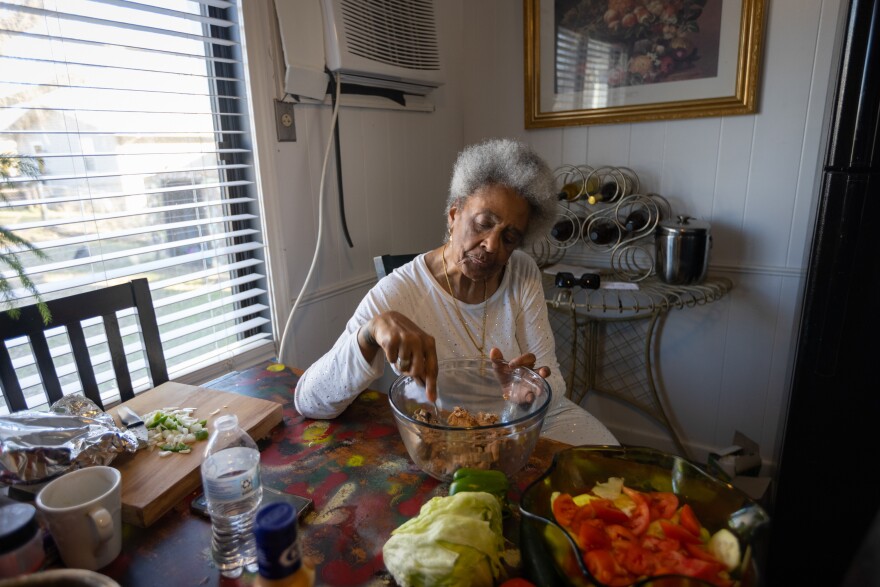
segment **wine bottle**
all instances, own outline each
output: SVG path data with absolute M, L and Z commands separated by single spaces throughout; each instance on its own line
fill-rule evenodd
M 559 200 L 575 201 L 598 193 L 600 189 L 599 179 L 594 174 L 585 175 L 585 179 L 572 181 L 565 183 L 560 189 L 557 195 Z
M 593 244 L 600 245 L 606 245 L 615 243 L 619 241 L 621 234 L 619 226 L 612 220 L 603 218 L 599 218 L 590 223 L 588 237 Z
M 623 225 L 627 233 L 637 233 L 645 229 L 648 225 L 651 219 L 647 211 L 639 208 L 631 211 L 626 217 Z
M 558 193 L 558 200 L 576 201 L 582 194 L 584 182 L 577 181 L 567 183 L 561 187 Z
M 572 218 L 565 217 L 556 222 L 550 231 L 550 234 L 553 239 L 558 242 L 568 242 L 574 235 L 576 230 L 578 230 L 580 225 L 581 219 L 577 219 L 577 222 Z
M 593 205 L 599 202 L 603 202 L 610 203 L 616 201 L 621 191 L 616 181 L 607 181 L 599 188 L 598 192 L 588 197 L 588 203 Z

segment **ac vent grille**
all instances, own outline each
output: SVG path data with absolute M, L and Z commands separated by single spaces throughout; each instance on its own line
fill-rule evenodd
M 432 0 L 341 0 L 343 21 L 346 31 L 346 48 L 351 54 L 381 63 L 413 70 L 439 71 L 441 66 Z

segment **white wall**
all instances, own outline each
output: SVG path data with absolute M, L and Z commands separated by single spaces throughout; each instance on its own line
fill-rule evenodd
M 293 317 L 290 336 L 292 364 L 305 368 L 333 344 L 361 298 L 376 280 L 372 258 L 377 255 L 427 250 L 440 242 L 445 230 L 445 200 L 450 168 L 463 142 L 460 84 L 452 74 L 446 84 L 431 95 L 437 109 L 432 113 L 342 107 L 339 116 L 343 186 L 347 224 L 354 248 L 347 246 L 339 219 L 335 161 L 332 149 L 326 175 L 324 219 L 320 253 L 305 294 Z M 280 339 L 285 322 L 309 272 L 316 245 L 321 177 L 332 112 L 328 106 L 302 105 L 295 106 L 296 142 L 276 142 L 272 100 L 283 96 L 280 74 L 282 69 L 273 0 L 246 0 L 243 11 L 261 179 L 264 201 L 277 328 L 276 339 Z M 459 2 L 444 2 L 438 18 L 441 31 L 457 31 L 462 16 Z M 449 71 L 457 71 L 461 52 L 461 40 L 444 38 L 442 48 Z
M 515 136 L 535 145 L 553 166 L 564 163 L 627 165 L 639 174 L 644 189 L 665 195 L 676 209 L 710 221 L 714 238 L 710 274 L 732 278 L 735 289 L 720 301 L 697 309 L 673 310 L 660 331 L 659 361 L 662 383 L 684 440 L 697 456 L 729 444 L 736 429 L 759 441 L 764 459 L 772 466 L 785 410 L 798 309 L 812 225 L 818 167 L 823 154 L 823 121 L 841 0 L 769 0 L 757 115 L 525 131 L 523 123 L 523 13 L 521 0 L 440 1 L 441 43 L 447 66 L 447 84 L 436 93 L 437 111 L 431 114 L 345 109 L 340 114 L 346 213 L 355 248 L 349 249 L 342 237 L 336 213 L 335 170 L 330 164 L 322 251 L 307 294 L 293 322 L 295 363 L 304 367 L 331 345 L 366 289 L 373 283 L 372 256 L 386 252 L 425 250 L 438 244 L 443 228 L 442 208 L 452 162 L 460 147 L 488 136 Z M 275 143 L 271 99 L 280 96 L 271 0 L 247 0 L 245 10 L 262 183 L 267 215 L 269 250 L 277 312 L 282 326 L 306 276 L 315 246 L 318 184 L 331 113 L 327 107 L 297 106 L 297 143 Z M 585 404 L 625 442 L 672 448 L 665 431 L 632 409 L 594 394 Z
M 765 461 L 773 461 L 787 401 L 788 379 L 798 318 L 797 311 L 811 235 L 818 167 L 822 157 L 822 125 L 841 0 L 772 0 L 768 5 L 758 113 L 747 116 L 525 130 L 523 122 L 523 15 L 518 0 L 484 0 L 465 3 L 466 53 L 469 57 L 464 72 L 465 142 L 493 135 L 518 136 L 538 147 L 551 164 L 625 165 L 638 172 L 643 191 L 654 191 L 668 198 L 675 210 L 710 221 L 714 240 L 709 274 L 730 277 L 735 289 L 719 302 L 697 308 L 671 311 L 659 335 L 659 366 L 666 395 L 684 441 L 698 457 L 708 450 L 729 445 L 736 429 L 759 441 Z M 625 442 L 672 448 L 663 429 L 624 405 L 593 394 L 585 404 Z

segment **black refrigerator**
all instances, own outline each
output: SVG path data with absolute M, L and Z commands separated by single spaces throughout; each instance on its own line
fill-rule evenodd
M 880 234 L 880 18 L 880 0 L 851 0 L 843 24 L 837 84 L 828 111 L 828 138 L 812 244 L 802 300 L 800 322 L 774 496 L 767 585 L 843 585 L 878 513 L 880 486 L 876 480 L 880 463 Z M 870 546 L 869 562 L 880 557 L 880 544 Z M 858 584 L 878 585 L 875 577 Z

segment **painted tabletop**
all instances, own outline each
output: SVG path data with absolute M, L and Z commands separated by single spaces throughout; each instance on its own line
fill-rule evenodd
M 310 420 L 296 413 L 292 399 L 298 375 L 282 365 L 270 364 L 231 374 L 205 386 L 271 400 L 284 404 L 284 422 L 273 430 L 271 437 L 261 442 L 261 473 L 264 486 L 311 498 L 313 506 L 300 523 L 300 542 L 305 563 L 315 569 L 316 585 L 339 586 L 380 585 L 391 586 L 395 584 L 382 561 L 382 548 L 394 528 L 415 515 L 428 499 L 448 493 L 448 485 L 420 471 L 410 460 L 394 422 L 386 394 L 374 391 L 363 392 L 343 414 L 333 420 Z M 124 525 L 123 553 L 102 572 L 126 586 L 163 584 L 188 585 L 252 585 L 254 576 L 247 573 L 235 581 L 221 577 L 210 559 L 210 521 L 190 512 L 190 503 L 199 492 L 194 492 L 148 529 Z M 513 478 L 512 500 L 518 501 L 520 492 L 550 466 L 554 453 L 568 446 L 541 438 L 527 466 Z M 518 572 L 518 553 L 515 545 L 517 529 L 515 522 L 509 519 L 504 530 L 509 539 L 507 557 L 512 575 Z

